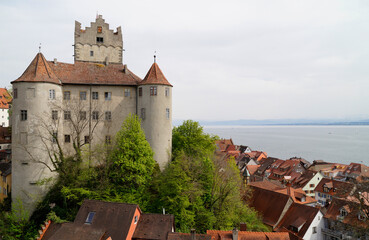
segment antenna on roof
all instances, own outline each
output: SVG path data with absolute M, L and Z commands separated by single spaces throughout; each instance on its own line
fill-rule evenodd
M 154 53 L 154 63 L 156 63 L 156 50 Z
M 39 53 L 41 53 L 41 42 L 39 45 Z

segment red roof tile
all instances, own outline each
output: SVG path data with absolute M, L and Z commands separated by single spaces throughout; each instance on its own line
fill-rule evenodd
M 242 231 L 238 231 L 238 240 L 269 240 L 267 239 L 274 240 L 289 240 L 290 238 L 288 233 L 276 232 L 256 232 Z M 210 235 L 212 240 L 232 240 L 232 231 L 214 230 L 207 230 L 207 234 Z
M 16 80 L 12 82 L 44 82 L 57 84 L 61 84 L 61 82 L 57 76 L 55 74 L 50 67 L 48 63 L 45 59 L 42 53 L 38 53 L 35 57 L 22 75 Z
M 351 183 L 338 181 L 330 179 L 324 178 L 319 182 L 319 183 L 314 190 L 315 192 L 319 192 L 331 195 L 332 196 L 338 195 L 341 196 L 348 196 L 351 190 L 353 189 L 354 185 Z M 326 186 L 328 191 L 324 191 L 324 187 Z
M 159 67 L 158 64 L 154 63 L 153 64 L 149 70 L 145 77 L 140 83 L 140 85 L 146 85 L 155 84 L 172 86 L 167 80 L 162 72 Z
M 11 103 L 12 99 L 12 98 L 6 88 L 0 88 L 0 108 L 3 109 L 9 109 L 9 103 Z

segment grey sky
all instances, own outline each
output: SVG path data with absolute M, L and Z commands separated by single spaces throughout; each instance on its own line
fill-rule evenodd
M 83 28 L 95 19 L 97 10 L 113 29 L 121 25 L 125 50 L 123 60 L 134 73 L 143 78 L 153 62 L 153 53 L 157 51 L 157 61 L 167 78 L 173 85 L 173 118 L 203 120 L 305 118 L 369 118 L 369 1 L 308 0 L 304 1 L 246 0 L 234 1 L 198 0 L 176 1 L 172 0 L 118 1 L 74 1 L 70 0 L 56 1 L 12 1 L 0 2 L 0 13 L 3 18 L 0 49 L 0 84 L 5 87 L 21 75 L 38 51 L 38 45 L 42 42 L 42 52 L 49 61 L 56 57 L 60 61 L 73 63 L 73 48 L 74 20 L 81 22 Z

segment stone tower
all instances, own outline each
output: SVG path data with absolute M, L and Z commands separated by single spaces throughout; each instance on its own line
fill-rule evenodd
M 116 32 L 109 29 L 109 24 L 105 23 L 105 21 L 100 14 L 98 15 L 95 22 L 91 22 L 91 26 L 81 30 L 81 23 L 75 20 L 74 47 L 74 58 L 75 62 L 78 61 L 88 62 L 103 63 L 107 64 L 112 63 L 122 64 L 122 55 L 123 45 L 121 27 L 118 27 Z
M 55 176 L 55 173 L 50 171 L 47 166 L 52 166 L 47 150 L 51 150 L 55 145 L 49 131 L 53 131 L 62 133 L 63 125 L 56 121 L 51 121 L 52 105 L 57 101 L 61 101 L 62 93 L 62 83 L 54 73 L 45 59 L 42 53 L 38 53 L 23 74 L 16 80 L 12 82 L 13 86 L 13 92 L 12 141 L 12 198 L 13 202 L 22 200 L 24 208 L 28 210 L 33 209 L 39 200 L 44 196 L 45 192 L 49 186 L 47 184 L 41 185 L 38 182 L 49 178 Z
M 150 144 L 154 152 L 154 158 L 158 163 L 162 170 L 168 162 L 169 163 L 171 158 L 172 136 L 172 85 L 167 80 L 156 62 L 154 62 L 143 80 L 139 84 L 138 90 L 137 113 L 142 118 L 142 126 L 145 132 L 146 138 Z

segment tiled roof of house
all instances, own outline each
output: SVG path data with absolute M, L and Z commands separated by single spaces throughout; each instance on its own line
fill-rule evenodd
M 295 203 L 304 204 L 310 204 L 318 201 L 316 199 L 306 195 L 306 193 L 300 188 L 294 188 L 287 186 L 288 187 L 278 190 L 274 190 L 277 192 L 289 195 Z
M 43 240 L 82 240 L 86 239 L 93 240 L 106 240 L 110 235 L 103 230 L 104 229 L 94 228 L 89 227 L 91 226 L 86 225 L 76 226 L 75 224 L 71 223 L 64 223 L 54 232 L 51 235 L 47 233 L 48 231 L 46 233 L 42 239 Z
M 12 82 L 12 83 L 17 82 L 44 82 L 57 84 L 61 84 L 61 82 L 57 76 L 55 74 L 44 57 L 42 53 L 38 53 L 24 72 L 18 79 Z
M 354 174 L 360 176 L 369 177 L 369 167 L 363 164 L 354 163 L 350 163 L 343 173 L 346 175 L 350 174 Z
M 263 162 L 258 169 L 257 172 L 258 175 L 264 174 L 265 171 L 270 168 L 271 164 L 272 164 L 276 161 L 280 159 L 269 157 L 265 159 L 264 158 Z
M 278 185 L 269 181 L 264 179 L 263 181 L 251 182 L 248 183 L 249 186 L 257 187 L 263 189 L 274 191 L 283 189 L 285 188 L 281 185 L 280 184 Z
M 290 199 L 290 196 L 272 191 L 256 187 L 252 187 L 253 191 L 250 201 L 250 206 L 255 208 L 259 212 L 262 217 L 264 223 L 270 226 L 274 226 L 277 222 L 281 215 L 286 205 Z
M 167 240 L 192 240 L 191 234 L 190 233 L 186 233 L 170 232 L 172 233 L 168 233 L 168 237 Z M 195 234 L 195 239 L 198 240 L 211 240 L 211 236 L 207 234 Z
M 172 215 L 154 214 L 141 214 L 139 221 L 138 221 L 136 229 L 133 235 L 132 239 L 144 239 L 159 240 L 163 240 L 167 239 L 167 234 L 172 231 L 173 228 L 174 230 L 174 216 Z
M 314 190 L 315 192 L 319 192 L 331 195 L 331 196 L 335 196 L 336 195 L 341 197 L 342 196 L 348 196 L 353 188 L 353 184 L 351 183 L 346 182 L 338 181 L 331 179 L 323 178 L 319 183 Z M 326 186 L 328 191 L 324 191 L 324 186 L 325 188 Z
M 278 229 L 286 229 L 297 234 L 300 237 L 303 238 L 306 232 L 309 228 L 316 215 L 318 214 L 319 210 L 320 209 L 300 204 L 294 203 L 293 203 L 287 211 L 286 213 L 278 224 L 275 229 L 278 231 Z M 296 232 L 292 230 L 293 228 L 298 229 L 300 229 Z
M 288 233 L 278 232 L 256 232 L 242 231 L 238 231 L 238 240 L 290 240 L 289 235 Z M 232 231 L 216 230 L 207 230 L 207 234 L 211 236 L 211 240 L 232 240 Z
M 316 172 L 311 170 L 306 170 L 302 175 L 295 179 L 295 181 L 293 181 L 293 185 L 300 187 L 303 187 L 315 176 Z
M 248 171 L 250 174 L 251 175 L 252 175 L 256 172 L 259 167 L 259 165 L 247 165 L 246 167 Z
M 9 93 L 6 88 L 0 88 L 0 109 L 9 109 L 9 103 L 11 103 L 12 99 L 11 95 Z
M 87 226 L 91 231 L 95 229 L 99 231 L 102 229 L 108 232 L 111 237 L 115 240 L 124 239 L 127 237 L 136 209 L 139 209 L 138 205 L 133 204 L 106 202 L 94 200 L 85 200 L 79 210 L 75 218 L 73 225 L 76 227 Z M 85 224 L 87 217 L 90 212 L 95 212 L 93 219 L 91 224 Z
M 145 77 L 139 84 L 142 85 L 156 84 L 161 85 L 165 85 L 172 86 L 167 80 L 162 72 L 159 67 L 157 63 L 153 63 L 151 67 Z

